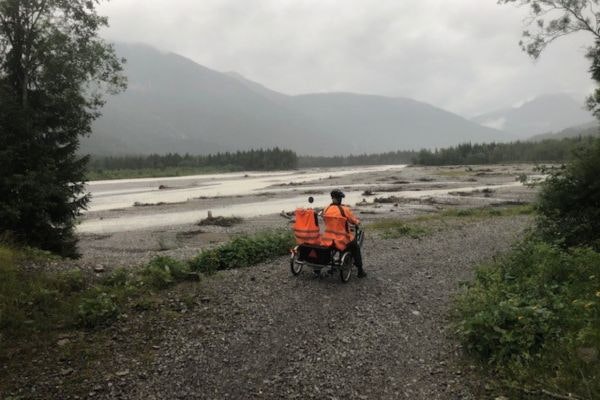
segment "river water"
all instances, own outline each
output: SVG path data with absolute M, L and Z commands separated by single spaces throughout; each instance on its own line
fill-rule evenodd
M 93 197 L 88 211 L 100 211 L 133 208 L 136 203 L 152 204 L 161 203 L 177 203 L 200 197 L 209 198 L 224 196 L 246 196 L 263 192 L 276 193 L 288 192 L 298 189 L 292 185 L 365 172 L 400 171 L 406 166 L 389 166 L 358 167 L 330 170 L 311 169 L 295 171 L 258 173 L 254 172 L 191 176 L 183 177 L 116 180 L 89 182 L 88 189 Z M 126 215 L 113 218 L 88 218 L 77 227 L 80 233 L 109 233 L 186 224 L 197 221 L 207 216 L 208 207 L 192 210 Z M 292 210 L 299 206 L 306 206 L 307 194 L 283 198 L 276 198 L 265 197 L 258 202 L 251 200 L 247 203 L 227 205 L 225 201 L 222 206 L 210 208 L 214 215 L 249 217 L 278 213 L 284 210 Z M 488 186 L 471 186 L 459 188 L 392 192 L 386 192 L 386 196 L 396 196 L 402 198 L 419 198 L 446 195 L 450 192 L 481 190 L 487 188 L 511 187 L 521 185 L 517 182 L 504 185 Z M 365 183 L 355 185 L 344 185 L 347 204 L 354 204 L 362 200 L 362 189 L 352 190 L 353 186 L 365 187 Z M 331 189 L 331 185 L 321 184 L 300 187 L 302 191 Z M 330 200 L 328 194 L 315 196 L 317 206 L 325 205 Z
M 399 166 L 385 166 L 359 167 L 330 170 L 309 169 L 296 171 L 231 173 L 167 178 L 154 178 L 94 181 L 89 183 L 87 188 L 92 195 L 92 200 L 88 208 L 89 211 L 100 211 L 120 209 L 131 207 L 136 203 L 152 204 L 159 203 L 175 203 L 201 197 L 242 196 L 260 193 L 267 190 L 274 193 L 295 190 L 289 183 L 297 184 L 364 172 L 377 172 L 403 169 L 405 165 Z M 285 185 L 287 186 L 270 187 L 274 185 Z

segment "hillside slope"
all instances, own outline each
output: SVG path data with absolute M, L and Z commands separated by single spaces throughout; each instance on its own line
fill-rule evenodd
M 234 72 L 223 73 L 212 70 L 173 53 L 164 53 L 144 45 L 121 44 L 116 47 L 119 54 L 127 59 L 126 70 L 130 87 L 122 94 L 109 98 L 102 117 L 94 124 L 93 135 L 82 142 L 82 152 L 96 154 L 140 154 L 173 152 L 197 154 L 278 146 L 291 149 L 301 154 L 324 155 L 386 151 L 451 145 L 466 141 L 486 141 L 510 139 L 505 133 L 478 125 L 459 116 L 410 99 L 342 93 L 336 93 L 290 96 L 273 91 Z

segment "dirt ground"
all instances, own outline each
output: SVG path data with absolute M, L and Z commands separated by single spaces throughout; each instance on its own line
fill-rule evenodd
M 438 213 L 446 209 L 531 202 L 536 190 L 526 187 L 513 187 L 489 191 L 430 197 L 376 205 L 368 195 L 365 204 L 356 207 L 369 232 L 362 252 L 368 277 L 360 280 L 354 275 L 348 284 L 342 284 L 337 276 L 314 277 L 310 270 L 293 277 L 286 257 L 246 269 L 220 272 L 195 284 L 183 284 L 160 295 L 152 309 L 122 318 L 116 325 L 101 332 L 81 332 L 67 336 L 68 345 L 37 347 L 33 354 L 15 354 L 15 364 L 0 367 L 1 381 L 9 383 L 2 398 L 13 399 L 269 399 L 477 399 L 486 397 L 485 383 L 461 357 L 461 349 L 453 337 L 449 318 L 453 295 L 460 289 L 460 283 L 471 279 L 474 267 L 507 251 L 531 223 L 529 216 L 428 220 L 423 223 L 430 233 L 419 239 L 404 237 L 389 240 L 367 227 L 369 223 L 386 217 L 411 218 L 418 215 Z M 253 218 L 231 227 L 199 227 L 192 224 L 164 229 L 101 236 L 87 235 L 81 238 L 82 259 L 75 264 L 84 269 L 100 265 L 111 267 L 143 263 L 158 254 L 187 259 L 205 247 L 217 244 L 237 233 L 289 226 L 289 222 L 278 215 Z M 399 176 L 353 176 L 331 183 L 342 188 L 345 182 L 364 182 L 366 189 L 377 192 L 378 182 L 405 181 L 401 186 L 428 188 L 464 187 L 467 181 L 476 185 L 498 185 L 514 181 L 520 173 L 533 174 L 531 165 L 445 168 L 408 168 Z

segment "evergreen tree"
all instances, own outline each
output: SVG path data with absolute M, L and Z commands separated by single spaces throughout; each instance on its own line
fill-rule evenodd
M 90 134 L 92 121 L 99 115 L 105 91 L 115 92 L 125 88 L 125 79 L 122 75 L 122 61 L 117 58 L 112 47 L 97 37 L 98 30 L 107 25 L 107 19 L 98 15 L 95 9 L 100 0 L 0 0 L 0 232 L 8 232 L 24 243 L 65 255 L 76 255 L 74 228 L 75 219 L 89 200 L 84 191 L 84 177 L 87 158 L 77 156 L 80 135 Z

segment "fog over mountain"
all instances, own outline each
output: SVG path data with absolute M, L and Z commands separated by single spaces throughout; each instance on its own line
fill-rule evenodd
M 109 98 L 101 118 L 94 124 L 93 134 L 82 142 L 82 152 L 94 154 L 140 154 L 173 152 L 197 154 L 277 146 L 292 149 L 301 154 L 326 155 L 440 147 L 468 141 L 488 141 L 509 140 L 513 137 L 495 129 L 482 126 L 459 116 L 424 103 L 409 99 L 344 93 L 331 93 L 291 96 L 273 91 L 234 72 L 223 73 L 212 70 L 173 53 L 164 53 L 145 45 L 119 44 L 117 48 L 119 55 L 127 58 L 126 73 L 129 79 L 129 88 L 125 93 Z
M 600 126 L 598 121 L 593 121 L 585 124 L 575 126 L 567 128 L 555 133 L 554 132 L 537 135 L 530 138 L 531 141 L 539 141 L 547 139 L 557 139 L 572 138 L 582 136 L 592 136 L 600 134 Z
M 483 125 L 515 134 L 520 138 L 525 139 L 535 135 L 551 132 L 558 132 L 564 129 L 592 122 L 594 118 L 592 114 L 584 108 L 583 100 L 578 101 L 565 93 L 558 93 L 539 96 L 517 107 L 507 108 L 487 113 L 473 118 L 474 121 Z

